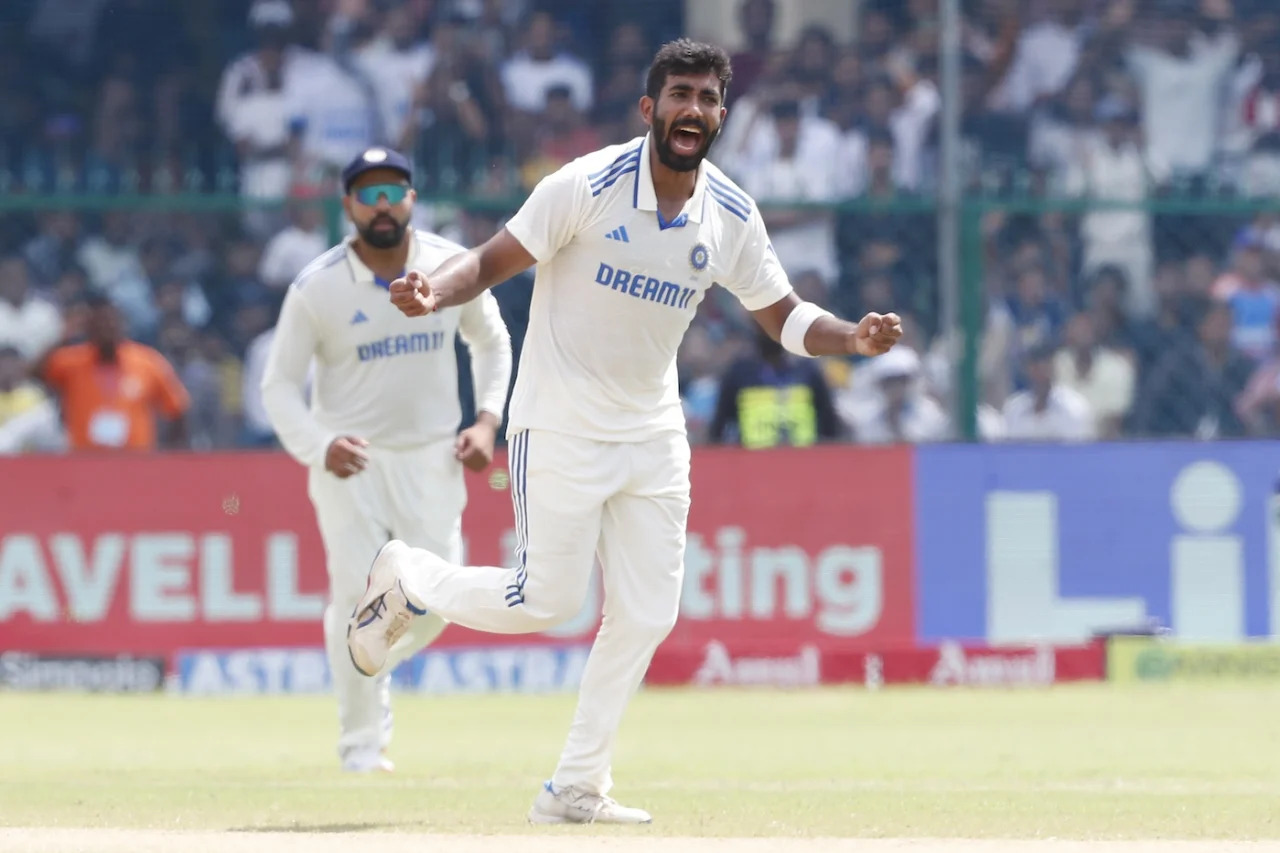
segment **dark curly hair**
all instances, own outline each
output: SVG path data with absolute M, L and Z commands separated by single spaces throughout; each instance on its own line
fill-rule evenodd
M 730 58 L 725 50 L 715 45 L 698 42 L 683 38 L 663 44 L 656 54 L 647 74 L 646 95 L 656 100 L 670 75 L 695 75 L 714 72 L 719 79 L 722 101 L 732 76 Z

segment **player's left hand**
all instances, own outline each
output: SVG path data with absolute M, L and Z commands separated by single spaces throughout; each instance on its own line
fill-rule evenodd
M 482 471 L 490 465 L 493 459 L 496 436 L 496 429 L 492 424 L 482 420 L 460 432 L 455 443 L 455 456 L 467 469 L 477 472 Z
M 866 356 L 874 356 L 883 354 L 893 347 L 901 337 L 903 333 L 900 317 L 894 313 L 882 314 L 871 312 L 862 318 L 849 340 L 850 353 Z

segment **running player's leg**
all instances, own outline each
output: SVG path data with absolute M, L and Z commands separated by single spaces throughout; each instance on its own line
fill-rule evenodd
M 603 622 L 583 672 L 578 707 L 552 783 L 554 790 L 570 787 L 593 794 L 606 794 L 611 786 L 610 764 L 616 734 L 627 704 L 641 682 L 654 652 L 676 622 L 683 579 L 683 564 L 690 497 L 688 443 L 682 435 L 672 435 L 629 447 L 632 479 L 625 491 L 608 499 L 604 509 L 600 547 L 605 593 Z
M 452 563 L 461 559 L 462 535 L 461 522 L 467 496 L 461 465 L 454 456 L 452 438 L 419 448 L 401 451 L 384 451 L 386 466 L 381 479 L 391 523 L 391 537 L 402 540 L 411 547 L 424 549 Z M 447 623 L 436 614 L 428 613 L 412 620 L 408 630 L 391 649 L 386 666 L 388 670 L 428 645 L 440 635 Z
M 373 557 L 388 539 L 388 530 L 381 517 L 374 470 L 367 470 L 343 481 L 324 471 L 313 470 L 310 475 L 309 490 L 325 550 L 330 583 L 330 600 L 324 615 L 324 631 L 332 682 L 338 700 L 340 729 L 338 752 L 344 763 L 354 769 L 377 764 L 390 733 L 388 677 L 369 679 L 358 673 L 351 664 L 346 641 L 347 622 L 365 590 L 368 567 Z
M 420 549 L 412 549 L 399 565 L 400 580 L 410 604 L 466 627 L 494 633 L 528 633 L 548 629 L 575 616 L 585 600 L 605 500 L 625 483 L 625 468 L 619 457 L 626 445 L 598 442 L 545 431 L 525 431 L 514 436 L 508 453 L 518 547 L 516 567 L 508 568 L 458 566 Z

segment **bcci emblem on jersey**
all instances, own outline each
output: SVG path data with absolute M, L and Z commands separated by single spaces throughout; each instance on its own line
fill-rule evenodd
M 692 267 L 696 271 L 701 271 L 705 269 L 709 262 L 709 249 L 702 243 L 698 243 L 692 249 L 689 256 L 689 261 Z

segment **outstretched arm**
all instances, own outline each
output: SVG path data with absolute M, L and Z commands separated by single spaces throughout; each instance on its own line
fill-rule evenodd
M 868 313 L 857 323 L 842 320 L 817 308 L 811 303 L 804 303 L 793 290 L 780 300 L 762 309 L 750 312 L 758 323 L 773 339 L 783 344 L 789 351 L 797 352 L 796 344 L 802 343 L 804 352 L 812 356 L 843 355 L 856 354 L 866 356 L 880 355 L 889 350 L 902 335 L 901 319 L 895 314 Z
M 488 289 L 512 277 L 534 265 L 537 261 L 505 227 L 479 247 L 454 255 L 429 275 L 417 270 L 409 271 L 406 276 L 393 281 L 389 288 L 391 301 L 407 316 L 423 316 L 439 308 L 466 304 Z
M 889 350 L 902 335 L 901 321 L 896 314 L 869 314 L 856 324 L 838 319 L 815 304 L 803 301 L 791 286 L 786 273 L 770 243 L 763 220 L 758 211 L 753 210 L 747 221 L 747 232 L 738 249 L 736 262 L 723 285 L 734 294 L 768 335 L 790 352 L 804 356 L 842 355 L 857 354 L 868 356 L 879 355 Z

